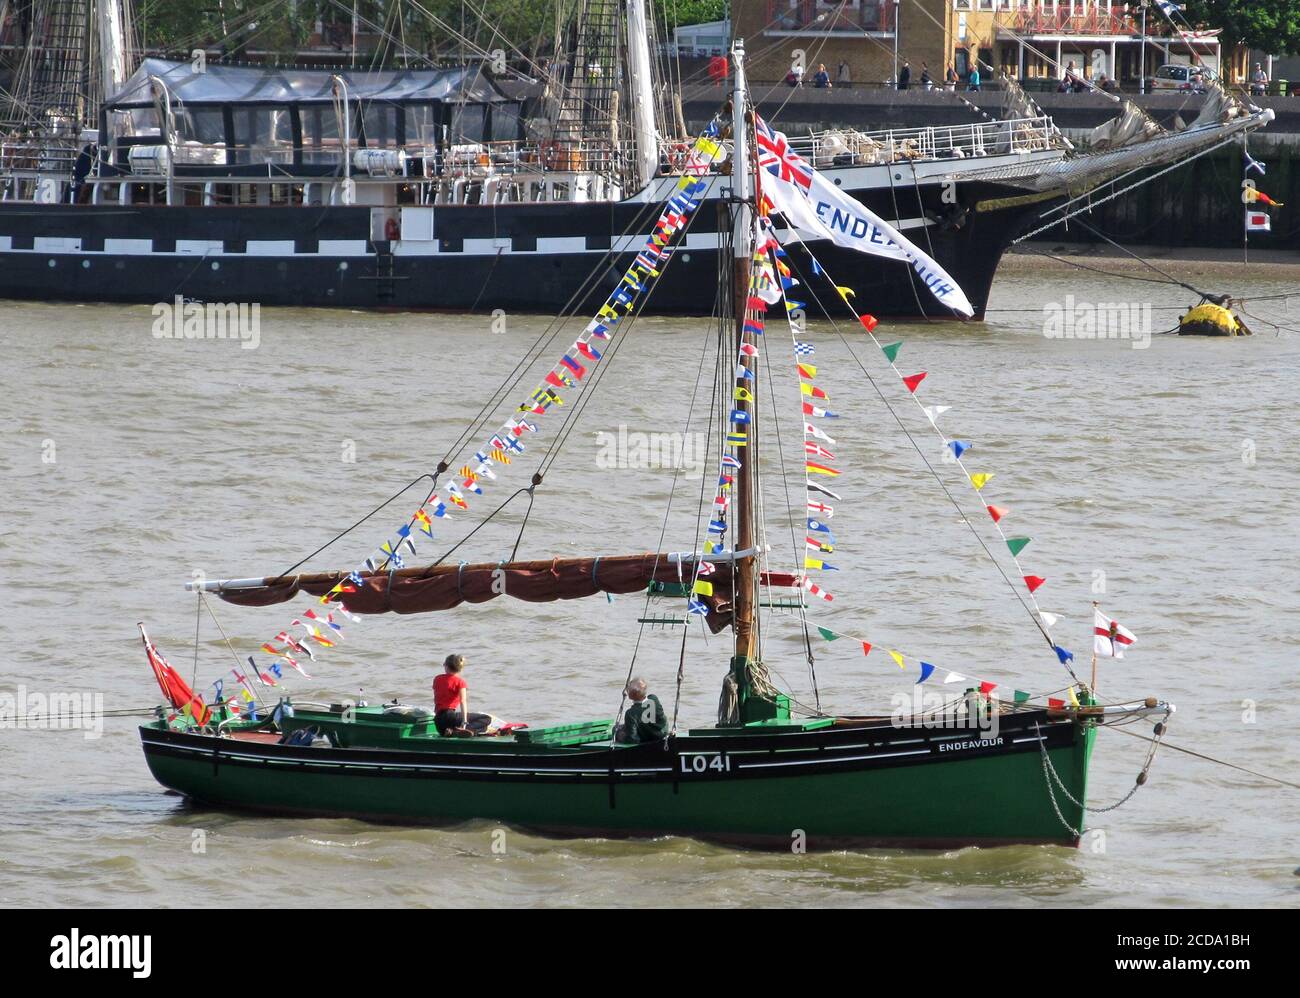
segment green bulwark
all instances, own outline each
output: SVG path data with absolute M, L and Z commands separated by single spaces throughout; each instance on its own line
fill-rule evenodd
M 610 720 L 597 720 L 540 728 L 529 728 L 519 729 L 514 732 L 514 737 L 517 742 L 525 744 L 545 745 L 554 747 L 603 742 L 608 742 L 612 737 L 614 722 Z
M 422 714 L 388 712 L 384 706 L 351 707 L 344 705 L 331 705 L 330 709 L 322 711 L 297 708 L 293 716 L 283 718 L 281 728 L 287 732 L 313 727 L 335 745 L 346 748 L 366 747 L 387 748 L 407 747 L 412 740 L 439 738 L 432 713 L 426 712 Z
M 449 739 L 438 735 L 432 713 L 394 712 L 383 706 L 348 707 L 334 704 L 328 710 L 296 709 L 294 716 L 284 718 L 281 727 L 287 732 L 303 729 L 315 729 L 333 744 L 343 748 L 419 749 L 436 746 L 443 749 L 473 746 L 478 749 L 490 748 L 497 739 Z M 591 720 L 547 727 L 518 729 L 501 741 L 522 745 L 541 747 L 563 747 L 611 741 L 613 720 Z

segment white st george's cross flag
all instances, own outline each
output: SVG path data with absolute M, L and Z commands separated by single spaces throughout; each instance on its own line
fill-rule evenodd
M 771 200 L 774 209 L 784 215 L 789 224 L 809 236 L 832 240 L 835 244 L 864 253 L 907 261 L 933 295 L 942 303 L 963 316 L 972 317 L 973 309 L 961 288 L 933 259 L 894 228 L 819 174 L 809 163 L 791 149 L 787 137 L 756 117 L 756 132 L 763 193 Z
M 1098 609 L 1095 613 L 1095 623 L 1094 652 L 1099 657 L 1108 657 L 1123 658 L 1125 649 L 1135 644 L 1136 639 L 1134 635 Z

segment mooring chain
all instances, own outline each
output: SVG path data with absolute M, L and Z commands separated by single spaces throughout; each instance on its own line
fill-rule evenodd
M 1083 831 L 1074 829 L 1064 817 L 1057 801 L 1053 782 L 1070 802 L 1088 813 L 1101 814 L 1115 810 L 1127 803 L 1146 782 L 1155 753 L 1167 729 L 1168 714 L 1165 720 L 1156 724 L 1152 741 L 1142 768 L 1129 792 L 1116 802 L 1102 807 L 1090 807 L 1072 796 L 1059 775 L 1051 761 L 1045 746 L 1040 726 L 1036 721 L 1035 729 L 1039 736 L 1039 746 L 1043 764 L 1044 774 L 1053 808 L 1062 824 L 1074 835 L 1081 836 Z
M 1076 829 L 1066 820 L 1059 806 L 1049 775 L 1050 762 L 1044 749 L 1042 754 L 1044 778 L 1049 794 L 1049 799 L 1056 815 L 1062 826 L 1076 838 L 1082 838 L 1084 833 L 1082 829 Z M 1040 739 L 1040 751 L 1042 748 L 1042 744 Z

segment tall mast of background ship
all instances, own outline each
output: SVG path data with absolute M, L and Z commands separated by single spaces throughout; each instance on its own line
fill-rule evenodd
M 636 188 L 643 188 L 651 182 L 658 171 L 659 159 L 659 134 L 656 124 L 645 0 L 627 0 L 625 22 L 627 36 L 630 109 L 636 168 Z
M 13 38 L 22 43 L 5 55 L 13 61 L 13 76 L 0 95 L 0 128 L 7 132 L 67 140 L 70 150 L 80 128 L 95 121 L 106 80 L 95 63 L 104 50 L 103 29 L 105 15 L 96 0 L 32 0 L 22 4 L 4 4 L 1 11 L 9 20 Z M 131 0 L 112 0 L 118 27 L 116 33 L 120 80 L 125 81 L 125 25 L 130 17 L 124 12 Z
M 105 97 L 120 92 L 128 77 L 126 43 L 126 28 L 122 0 L 97 0 L 96 9 L 100 50 L 100 62 L 102 93 Z

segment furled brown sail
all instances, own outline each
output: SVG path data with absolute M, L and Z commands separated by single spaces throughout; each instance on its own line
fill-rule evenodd
M 446 564 L 361 574 L 362 583 L 340 597 L 349 611 L 364 614 L 393 613 L 407 614 L 447 610 L 465 603 L 483 603 L 502 595 L 531 602 L 548 602 L 588 597 L 599 593 L 626 594 L 645 590 L 650 583 L 690 582 L 694 576 L 694 562 L 671 560 L 667 554 L 648 553 L 622 556 L 453 565 Z M 347 573 L 335 572 L 264 578 L 259 585 L 219 588 L 218 595 L 228 603 L 245 606 L 264 606 L 286 602 L 301 592 L 320 597 L 347 577 Z M 710 577 L 714 594 L 701 599 L 710 608 L 706 620 L 715 634 L 731 623 L 732 563 L 719 561 Z M 792 576 L 772 577 L 773 585 L 791 585 Z

